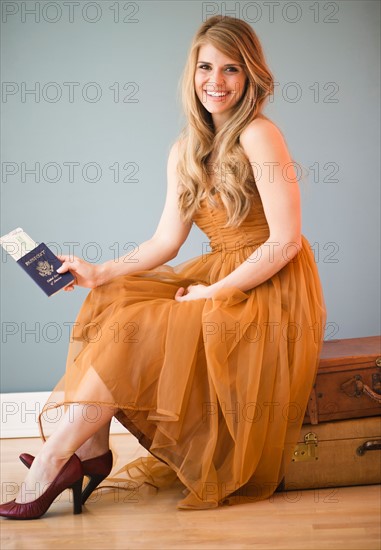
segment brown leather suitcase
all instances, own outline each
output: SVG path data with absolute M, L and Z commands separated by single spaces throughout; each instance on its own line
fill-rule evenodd
M 333 420 L 350 419 L 373 416 L 381 414 L 381 336 L 324 341 L 314 386 L 310 396 L 303 424 L 316 424 Z
M 277 491 L 375 484 L 381 483 L 381 418 L 373 417 L 339 421 L 322 422 L 317 425 L 303 425 L 298 443 L 295 448 L 292 461 L 288 466 L 285 476 Z

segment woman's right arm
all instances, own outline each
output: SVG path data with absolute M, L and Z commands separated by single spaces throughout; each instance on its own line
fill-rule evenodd
M 94 265 L 74 256 L 58 255 L 63 264 L 59 270 L 60 274 L 69 270 L 76 279 L 74 284 L 90 288 L 94 288 L 118 276 L 131 274 L 137 271 L 152 269 L 167 262 L 176 257 L 177 253 L 189 234 L 192 223 L 185 223 L 181 220 L 178 205 L 178 180 L 176 170 L 178 159 L 178 141 L 172 147 L 169 154 L 167 166 L 167 194 L 164 208 L 157 229 L 152 237 L 138 246 L 131 252 L 115 260 L 110 260 L 102 264 Z M 70 285 L 64 290 L 72 290 L 75 285 Z

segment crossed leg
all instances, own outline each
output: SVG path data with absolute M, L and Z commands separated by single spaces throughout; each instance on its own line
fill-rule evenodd
M 103 454 L 109 449 L 109 433 L 111 420 L 118 410 L 117 406 L 112 404 L 113 399 L 105 385 L 94 369 L 89 368 L 77 393 L 78 402 L 68 404 L 64 415 L 56 429 L 45 442 L 40 451 L 35 458 L 31 466 L 16 498 L 16 502 L 24 503 L 33 501 L 44 492 L 73 454 L 77 453 L 79 458 L 83 460 L 93 458 Z M 96 404 L 98 400 L 108 404 Z

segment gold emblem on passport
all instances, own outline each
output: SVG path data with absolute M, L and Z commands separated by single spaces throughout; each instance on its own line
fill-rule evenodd
M 39 261 L 36 268 L 40 276 L 45 277 L 46 277 L 52 274 L 54 270 L 53 265 L 49 264 L 49 262 L 47 261 Z

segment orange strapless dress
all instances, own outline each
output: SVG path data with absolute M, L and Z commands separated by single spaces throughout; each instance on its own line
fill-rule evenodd
M 212 284 L 230 273 L 268 239 L 269 230 L 258 193 L 254 206 L 244 222 L 237 228 L 225 228 L 226 214 L 218 195 L 214 206 L 205 199 L 194 220 L 210 240 L 202 255 L 174 267 L 164 265 L 154 269 L 117 277 L 89 292 L 80 310 L 72 330 L 65 375 L 54 390 L 41 415 L 41 426 L 51 423 L 52 413 L 49 408 L 77 402 L 117 405 L 117 418 L 152 456 L 152 470 L 160 486 L 160 477 L 174 472 L 194 497 L 207 504 L 220 503 L 239 489 L 238 494 L 250 493 L 250 500 L 261 500 L 270 497 L 283 477 L 298 438 L 317 368 L 323 338 L 326 310 L 316 263 L 308 241 L 302 236 L 302 250 L 282 269 L 268 280 L 246 293 L 234 287 L 223 289 L 212 298 L 179 303 L 173 298 L 178 288 L 194 283 Z

